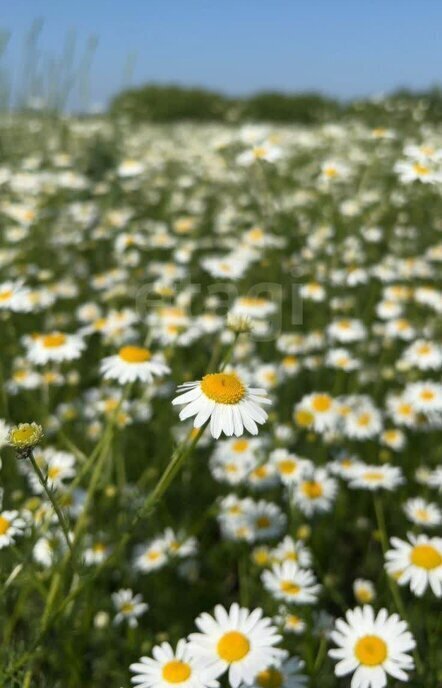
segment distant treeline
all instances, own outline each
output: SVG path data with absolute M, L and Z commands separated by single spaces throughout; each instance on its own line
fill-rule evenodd
M 124 116 L 133 121 L 172 122 L 182 120 L 231 122 L 252 121 L 272 121 L 283 123 L 316 124 L 351 117 L 361 118 L 368 124 L 389 124 L 384 120 L 390 115 L 397 121 L 401 119 L 408 120 L 412 117 L 419 121 L 442 122 L 442 91 L 439 87 L 423 93 L 400 90 L 386 97 L 375 99 L 356 100 L 347 103 L 315 93 L 288 94 L 277 92 L 262 92 L 245 98 L 232 98 L 216 92 L 198 88 L 188 88 L 172 85 L 147 85 L 142 87 L 125 90 L 114 98 L 110 107 L 111 113 L 117 116 Z

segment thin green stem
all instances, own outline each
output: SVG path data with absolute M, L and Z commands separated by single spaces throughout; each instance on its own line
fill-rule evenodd
M 72 552 L 72 547 L 69 535 L 69 530 L 64 516 L 52 492 L 49 488 L 47 482 L 47 477 L 44 476 L 34 457 L 32 450 L 29 454 L 29 459 L 42 487 L 52 506 L 57 516 L 60 525 L 63 532 L 66 543 L 70 551 Z

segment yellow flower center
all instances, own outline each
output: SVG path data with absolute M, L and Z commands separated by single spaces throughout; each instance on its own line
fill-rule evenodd
M 222 636 L 218 642 L 217 647 L 218 655 L 225 661 L 230 663 L 239 661 L 245 657 L 249 653 L 250 647 L 250 642 L 244 634 L 238 631 L 229 631 Z
M 265 156 L 267 152 L 266 148 L 262 147 L 255 147 L 253 150 L 253 152 L 255 159 L 263 159 Z
M 16 428 L 11 431 L 10 439 L 13 444 L 18 443 L 20 444 L 29 442 L 33 440 L 35 436 L 35 429 L 30 425 L 25 425 Z
M 372 601 L 373 597 L 373 595 L 371 591 L 367 588 L 359 588 L 356 592 L 356 596 L 359 602 L 364 603 L 368 603 Z
M 319 394 L 314 397 L 312 402 L 312 406 L 315 411 L 321 413 L 326 412 L 330 409 L 331 405 L 331 398 L 326 394 Z
M 434 399 L 435 395 L 435 394 L 432 390 L 428 389 L 423 389 L 420 394 L 420 398 L 424 401 L 430 401 Z
M 151 354 L 149 350 L 142 347 L 128 345 L 120 349 L 118 355 L 122 359 L 127 363 L 135 364 L 147 362 L 151 359 Z
M 8 532 L 10 525 L 10 521 L 4 517 L 0 515 L 0 536 L 4 535 Z
M 66 336 L 60 333 L 56 333 L 44 336 L 41 342 L 45 348 L 57 348 L 63 346 L 66 342 Z
M 261 516 L 256 519 L 256 524 L 257 528 L 262 529 L 268 528 L 270 525 L 270 519 L 266 516 Z
M 338 172 L 336 168 L 334 167 L 327 167 L 324 169 L 324 173 L 326 177 L 330 178 L 334 178 L 338 176 Z
M 415 566 L 429 570 L 434 569 L 442 565 L 442 555 L 433 546 L 426 544 L 421 544 L 414 547 L 411 553 L 411 561 Z
M 300 591 L 301 590 L 300 586 L 290 581 L 286 580 L 282 581 L 281 580 L 280 587 L 281 591 L 290 595 L 297 595 Z
M 189 679 L 191 675 L 192 671 L 190 666 L 188 663 L 177 660 L 172 660 L 164 665 L 162 671 L 162 675 L 164 680 L 169 683 L 181 683 Z
M 302 485 L 302 490 L 305 496 L 311 499 L 316 499 L 322 496 L 323 492 L 323 488 L 321 484 L 315 481 L 305 481 Z
M 241 453 L 245 452 L 248 448 L 249 444 L 248 440 L 242 439 L 240 439 L 233 442 L 232 446 L 232 450 L 237 453 Z
M 427 344 L 422 344 L 424 345 L 419 346 L 417 350 L 418 355 L 422 355 L 424 356 L 429 354 L 432 350 L 431 346 Z
M 48 471 L 48 478 L 52 480 L 56 478 L 60 475 L 61 470 L 59 467 L 55 466 L 51 467 L 50 467 Z
M 128 614 L 132 613 L 134 611 L 134 607 L 133 603 L 129 602 L 127 602 L 123 604 L 121 608 L 121 612 Z
M 368 472 L 370 471 L 366 472 L 365 472 L 363 477 L 368 481 L 372 482 L 376 482 L 382 480 L 384 476 L 383 477 L 383 473 L 374 471 Z
M 415 163 L 413 166 L 413 169 L 415 173 L 421 176 L 425 176 L 429 174 L 430 171 L 429 168 L 419 163 Z
M 428 511 L 423 508 L 421 508 L 416 510 L 415 515 L 420 520 L 425 522 L 429 520 L 429 516 Z
M 274 668 L 269 668 L 259 673 L 256 678 L 256 683 L 262 688 L 281 688 L 283 681 L 283 677 L 280 671 Z
M 357 424 L 361 427 L 366 427 L 369 425 L 371 418 L 371 414 L 367 413 L 363 413 L 358 417 Z
M 218 403 L 225 404 L 238 404 L 245 396 L 247 390 L 239 378 L 235 373 L 215 373 L 205 375 L 200 384 L 201 389 L 206 397 Z
M 380 637 L 373 635 L 366 635 L 359 639 L 355 645 L 354 652 L 357 659 L 363 666 L 377 666 L 381 664 L 386 660 L 388 653 L 388 649 L 386 644 Z
M 10 299 L 13 295 L 13 291 L 11 290 L 6 290 L 0 293 L 0 302 L 4 302 L 10 300 Z
M 278 465 L 279 469 L 282 474 L 291 474 L 296 471 L 297 465 L 296 467 L 296 463 L 291 460 L 287 459 L 279 462 Z
M 306 410 L 302 410 L 295 411 L 295 422 L 301 427 L 309 427 L 313 422 L 314 418 L 312 413 Z

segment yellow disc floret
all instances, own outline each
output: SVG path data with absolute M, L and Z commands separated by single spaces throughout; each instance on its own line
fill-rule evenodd
M 224 634 L 218 641 L 217 648 L 218 655 L 224 660 L 230 663 L 239 661 L 245 657 L 249 653 L 250 647 L 249 641 L 245 635 L 238 631 L 231 631 Z
M 359 639 L 356 644 L 354 649 L 354 653 L 358 661 L 365 666 L 377 666 L 382 664 L 386 660 L 388 653 L 386 644 L 380 637 L 373 635 L 366 635 Z
M 148 349 L 141 347 L 129 345 L 120 349 L 118 355 L 122 359 L 127 363 L 135 363 L 135 364 L 147 362 L 151 359 L 151 353 Z
M 162 671 L 162 675 L 164 680 L 169 683 L 175 683 L 173 684 L 181 683 L 189 679 L 192 673 L 191 668 L 188 663 L 182 661 L 176 660 L 172 660 L 164 665 Z
M 200 384 L 202 390 L 206 397 L 220 404 L 238 404 L 245 396 L 247 390 L 239 378 L 235 373 L 215 373 L 205 375 Z

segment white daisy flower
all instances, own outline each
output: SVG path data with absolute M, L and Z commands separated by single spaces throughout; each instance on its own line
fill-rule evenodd
M 144 573 L 148 573 L 152 571 L 163 567 L 167 562 L 167 554 L 165 542 L 162 539 L 158 538 L 144 545 L 140 545 L 136 548 L 134 568 Z
M 355 488 L 366 489 L 372 491 L 376 491 L 380 489 L 393 490 L 403 483 L 404 479 L 400 468 L 395 466 L 387 465 L 369 465 L 361 463 L 349 472 L 349 488 Z
M 375 599 L 376 593 L 375 588 L 372 582 L 368 580 L 359 578 L 354 581 L 353 586 L 353 591 L 356 601 L 361 604 L 366 604 L 371 603 Z
M 273 562 L 282 564 L 287 561 L 295 562 L 295 563 L 302 568 L 310 567 L 312 558 L 309 550 L 301 539 L 296 541 L 289 535 L 287 535 L 280 544 L 271 551 L 271 555 Z
M 286 655 L 286 651 L 273 647 L 282 639 L 268 617 L 262 617 L 263 612 L 260 608 L 250 611 L 234 603 L 228 611 L 220 605 L 215 606 L 214 617 L 205 612 L 197 618 L 195 623 L 201 632 L 189 635 L 189 645 L 192 657 L 202 666 L 213 668 L 219 676 L 227 670 L 231 688 L 238 688 L 241 684 L 252 685 L 256 675 L 270 666 L 279 665 Z
M 287 633 L 293 633 L 297 635 L 301 634 L 305 630 L 306 626 L 306 622 L 299 616 L 288 611 L 286 607 L 283 604 L 278 611 L 278 615 L 274 616 L 275 623 L 282 627 L 282 630 Z
M 425 527 L 433 527 L 442 524 L 442 511 L 437 504 L 428 502 L 422 498 L 418 497 L 409 499 L 404 503 L 403 508 L 408 519 L 415 524 Z
M 265 588 L 277 599 L 292 604 L 312 604 L 316 603 L 321 586 L 317 584 L 316 579 L 312 571 L 308 569 L 301 569 L 294 561 L 286 561 L 281 565 L 275 564 L 270 571 L 263 571 L 261 578 Z
M 27 523 L 19 516 L 19 512 L 15 510 L 5 511 L 0 513 L 0 549 L 15 544 L 15 537 L 23 535 Z
M 308 679 L 302 672 L 304 665 L 303 661 L 296 657 L 291 657 L 285 661 L 278 668 L 274 667 L 270 667 L 258 673 L 253 683 L 254 688 L 304 688 L 307 684 Z
M 265 390 L 248 387 L 235 372 L 221 372 L 205 375 L 202 380 L 183 384 L 178 389 L 183 392 L 172 401 L 173 405 L 185 405 L 180 414 L 180 420 L 195 416 L 194 427 L 198 428 L 203 426 L 210 418 L 210 432 L 215 439 L 219 438 L 222 432 L 228 436 L 241 436 L 245 429 L 255 436 L 258 432 L 257 424 L 263 424 L 267 418 L 267 414 L 259 405 L 272 403 L 266 396 Z
M 39 365 L 43 365 L 49 362 L 60 363 L 66 361 L 71 361 L 79 358 L 85 347 L 84 341 L 77 335 L 64 334 L 59 332 L 54 332 L 49 334 L 36 336 L 28 342 L 28 357 L 31 362 Z
M 195 660 L 190 651 L 189 644 L 184 640 L 179 640 L 175 652 L 169 643 L 164 642 L 160 645 L 154 646 L 152 653 L 153 658 L 143 656 L 139 661 L 130 665 L 130 670 L 135 674 L 131 679 L 132 684 L 141 688 L 197 688 L 215 688 L 219 685 L 216 679 L 216 673 L 211 668 L 203 667 Z
M 408 681 L 407 672 L 414 668 L 413 659 L 408 653 L 414 649 L 415 641 L 406 624 L 396 613 L 388 617 L 387 609 L 381 609 L 375 617 L 373 608 L 367 605 L 346 611 L 346 620 L 337 619 L 330 638 L 338 647 L 330 650 L 329 655 L 338 661 L 334 672 L 339 678 L 353 672 L 351 688 L 384 688 L 387 684 L 387 674 L 400 681 Z
M 274 467 L 284 485 L 290 485 L 300 480 L 303 473 L 308 469 L 312 468 L 312 462 L 307 459 L 300 457 L 295 454 L 289 453 L 289 451 L 283 448 L 279 448 L 271 451 L 269 458 L 270 462 Z
M 132 589 L 122 589 L 112 594 L 112 600 L 117 613 L 116 614 L 113 623 L 117 625 L 126 620 L 132 629 L 138 626 L 138 618 L 144 614 L 148 610 L 149 606 L 143 602 L 142 596 L 139 594 L 134 595 Z
M 28 288 L 24 287 L 22 283 L 9 281 L 0 284 L 0 310 L 6 310 L 16 312 L 27 312 L 33 309 L 28 298 L 30 291 Z
M 418 596 L 422 596 L 429 585 L 436 597 L 442 597 L 442 538 L 435 537 L 431 538 L 424 534 L 416 535 L 409 533 L 408 538 L 409 542 L 396 538 L 391 538 L 392 549 L 386 551 L 386 569 L 389 574 L 394 576 L 400 586 L 409 584 L 412 592 Z
M 442 411 L 442 384 L 429 381 L 417 382 L 408 385 L 404 392 L 404 399 L 412 405 L 415 411 L 424 413 L 433 411 L 440 412 Z
M 336 480 L 328 475 L 325 469 L 320 468 L 310 472 L 301 478 L 301 479 L 296 485 L 292 496 L 293 504 L 303 513 L 309 517 L 318 512 L 326 512 L 330 510 L 337 492 L 338 488 Z
M 154 377 L 158 377 L 170 373 L 170 368 L 157 356 L 153 356 L 149 349 L 142 347 L 132 345 L 128 345 L 121 348 L 117 354 L 105 358 L 101 363 L 100 369 L 105 379 L 117 380 L 121 384 L 125 384 L 134 382 L 138 380 L 144 383 L 151 383 Z

